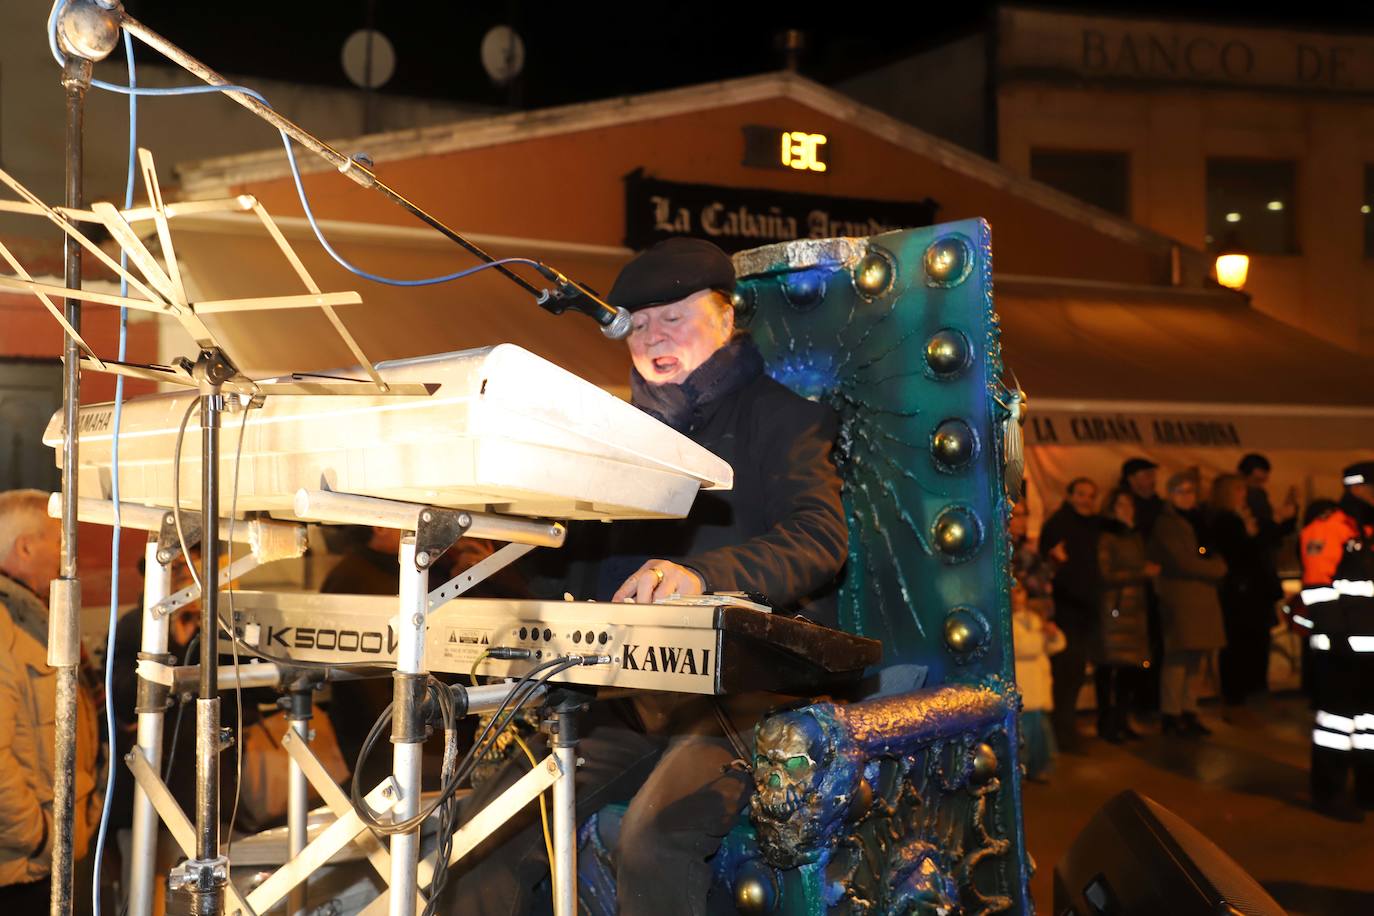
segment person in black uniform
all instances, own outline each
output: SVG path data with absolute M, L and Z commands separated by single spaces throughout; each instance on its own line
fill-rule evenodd
M 748 335 L 736 329 L 730 297 L 736 279 L 730 257 L 707 241 L 671 238 L 636 257 L 619 275 L 607 300 L 631 312 L 632 403 L 722 458 L 734 468 L 733 490 L 700 493 L 686 520 L 573 526 L 563 554 L 572 560 L 555 591 L 619 603 L 607 613 L 632 622 L 635 604 L 711 591 L 744 591 L 762 596 L 778 613 L 799 612 L 818 623 L 836 624 L 833 585 L 848 552 L 838 473 L 831 459 L 838 418 L 829 408 L 802 398 L 765 375 L 763 358 Z M 595 711 L 578 753 L 587 761 L 578 771 L 579 820 L 615 801 L 630 801 L 610 846 L 616 874 L 618 911 L 627 916 L 706 912 L 712 857 L 748 800 L 748 775 L 729 766 L 735 756 L 713 698 L 671 694 L 637 696 L 629 726 Z M 453 912 L 517 914 L 545 904 L 534 891 L 549 873 L 538 828 L 529 817 L 488 843 L 489 855 L 467 866 L 449 900 Z M 747 729 L 772 698 L 756 696 L 730 697 L 723 714 L 738 730 Z M 479 787 L 464 812 L 475 811 L 521 774 L 523 764 Z
M 1345 492 L 1338 506 L 1310 521 L 1300 533 L 1303 564 L 1303 615 L 1312 622 L 1309 683 L 1314 715 L 1312 739 L 1311 786 L 1313 805 L 1318 811 L 1339 820 L 1362 822 L 1365 810 L 1374 810 L 1374 460 L 1348 466 L 1343 472 Z M 1354 776 L 1354 805 L 1347 802 L 1346 791 L 1352 769 Z

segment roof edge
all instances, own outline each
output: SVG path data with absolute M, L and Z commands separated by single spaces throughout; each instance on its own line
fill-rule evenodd
M 330 141 L 337 149 L 365 149 L 376 164 L 484 147 L 775 98 L 786 98 L 809 106 L 907 150 L 928 157 L 947 168 L 1090 227 L 1103 234 L 1162 253 L 1183 245 L 1179 242 L 1013 172 L 995 162 L 863 104 L 839 92 L 791 72 L 781 71 L 730 80 L 485 118 L 479 117 L 437 126 L 359 136 Z M 281 179 L 290 173 L 282 152 L 273 149 L 177 164 L 174 169 L 185 197 L 223 196 L 229 188 L 245 183 Z M 297 160 L 302 174 L 332 171 L 332 166 L 314 156 Z

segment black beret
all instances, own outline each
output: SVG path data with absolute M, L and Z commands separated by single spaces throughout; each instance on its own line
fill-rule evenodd
M 711 242 L 699 239 L 676 237 L 659 242 L 638 255 L 623 268 L 614 283 L 607 298 L 610 305 L 630 312 L 679 301 L 703 290 L 719 290 L 728 294 L 734 290 L 736 278 L 733 262 L 725 252 Z
M 1158 468 L 1157 464 L 1143 457 L 1133 457 L 1124 462 L 1121 469 L 1121 477 L 1126 478 L 1140 471 Z
M 1342 471 L 1343 483 L 1347 486 L 1362 484 L 1374 484 L 1374 461 L 1365 461 L 1348 466 Z

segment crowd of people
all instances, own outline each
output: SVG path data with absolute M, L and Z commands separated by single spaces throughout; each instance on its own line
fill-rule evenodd
M 1266 490 L 1271 467 L 1264 455 L 1247 454 L 1234 472 L 1216 476 L 1203 500 L 1203 481 L 1194 468 L 1169 475 L 1159 495 L 1159 465 L 1141 456 L 1124 461 L 1118 483 L 1103 499 L 1095 482 L 1082 476 L 1069 482 L 1063 503 L 1045 520 L 1037 541 L 1029 536 L 1024 500 L 1012 509 L 1013 581 L 1012 599 L 1017 678 L 1023 696 L 1029 779 L 1043 779 L 1056 750 L 1082 752 L 1086 743 L 1078 728 L 1079 697 L 1091 666 L 1095 688 L 1097 737 L 1114 744 L 1140 737 L 1139 722 L 1158 717 L 1159 731 L 1171 739 L 1196 739 L 1212 734 L 1197 710 L 1204 673 L 1211 673 L 1224 704 L 1235 708 L 1266 689 L 1271 637 L 1283 593 L 1277 559 L 1282 544 L 1297 531 L 1299 504 L 1293 489 L 1275 507 Z

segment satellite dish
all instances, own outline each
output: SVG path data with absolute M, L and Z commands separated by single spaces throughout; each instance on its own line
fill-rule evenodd
M 366 89 L 375 89 L 385 84 L 394 74 L 396 59 L 394 48 L 386 36 L 376 30 L 357 30 L 345 41 L 341 54 L 342 67 L 353 85 Z
M 482 64 L 490 79 L 498 86 L 505 85 L 519 75 L 523 68 L 525 57 L 525 50 L 522 38 L 511 28 L 504 25 L 498 25 L 489 30 L 482 40 L 480 52 Z

